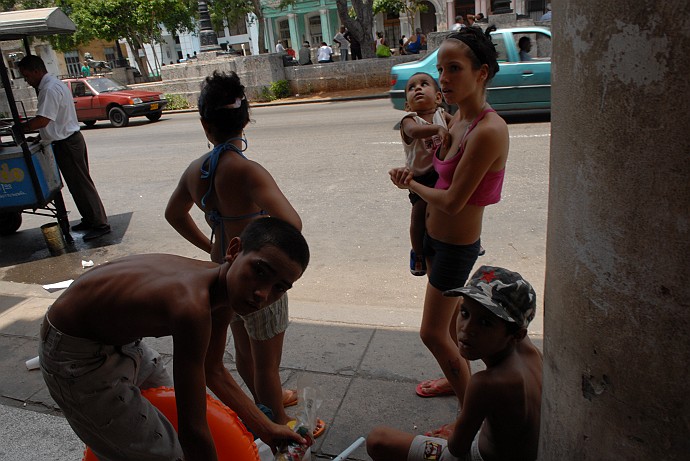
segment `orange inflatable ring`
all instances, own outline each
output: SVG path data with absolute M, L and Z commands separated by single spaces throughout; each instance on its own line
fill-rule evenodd
M 259 461 L 258 449 L 251 434 L 247 430 L 234 411 L 207 394 L 207 419 L 215 445 L 218 459 L 220 461 Z M 173 388 L 167 387 L 142 390 L 142 395 L 163 413 L 177 430 L 178 426 L 176 402 Z M 98 461 L 96 455 L 87 447 L 82 461 Z

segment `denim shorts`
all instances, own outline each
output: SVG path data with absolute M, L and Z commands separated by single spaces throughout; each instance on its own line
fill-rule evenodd
M 455 288 L 464 286 L 479 255 L 480 247 L 480 240 L 468 245 L 457 245 L 441 242 L 425 234 L 424 239 L 424 255 L 429 259 L 430 263 L 428 267 L 429 279 L 429 283 L 435 288 L 443 292 Z
M 51 396 L 60 408 L 73 430 L 101 461 L 129 459 L 133 460 L 158 461 L 182 460 L 183 454 L 175 429 L 166 417 L 146 399 L 141 395 L 140 389 L 171 386 L 172 382 L 157 352 L 140 341 L 120 346 L 110 345 L 87 339 L 66 335 L 51 325 L 46 315 L 41 326 L 39 356 L 41 370 Z

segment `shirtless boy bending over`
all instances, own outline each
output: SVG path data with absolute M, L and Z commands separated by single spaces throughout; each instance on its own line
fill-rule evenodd
M 527 326 L 534 317 L 536 306 L 536 296 L 532 286 L 517 273 L 496 267 L 481 266 L 466 286 L 446 291 L 444 296 L 463 296 L 457 321 L 458 346 L 462 357 L 468 360 L 483 360 L 487 369 L 471 376 L 460 413 L 448 440 L 425 436 L 418 436 L 383 427 L 375 428 L 367 437 L 367 451 L 375 461 L 389 460 L 486 461 L 511 460 L 536 461 L 539 435 L 542 382 L 542 356 L 527 336 Z
M 250 223 L 240 236 L 231 240 L 223 265 L 164 254 L 149 254 L 126 257 L 93 269 L 79 278 L 57 299 L 48 312 L 41 327 L 39 356 L 42 372 L 51 394 L 75 432 L 101 460 L 216 460 L 216 451 L 206 419 L 206 387 L 210 389 L 270 446 L 274 447 L 288 440 L 307 442 L 286 426 L 272 423 L 242 390 L 223 365 L 228 326 L 233 314 L 248 315 L 276 301 L 301 277 L 309 261 L 309 247 L 300 232 L 292 226 L 276 218 L 263 218 Z M 174 348 L 173 365 L 179 427 L 179 437 L 168 420 L 140 394 L 140 389 L 173 385 L 158 354 L 140 341 L 144 337 L 158 337 L 172 335 Z

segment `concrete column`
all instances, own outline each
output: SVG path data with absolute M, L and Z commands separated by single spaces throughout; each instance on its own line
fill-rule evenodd
M 275 52 L 276 42 L 273 26 L 273 21 L 268 18 L 263 18 L 265 27 L 264 28 L 267 39 L 267 45 L 266 47 L 269 53 Z
M 690 76 L 690 34 L 687 27 L 668 27 L 690 17 L 690 2 L 647 2 L 574 0 L 553 3 L 553 47 L 552 128 L 544 315 L 545 351 L 540 460 L 686 460 L 690 451 L 690 405 L 688 397 L 690 350 L 690 135 L 688 128 Z
M 411 25 L 409 23 L 407 16 L 402 13 L 401 13 L 399 18 L 400 24 L 401 35 L 404 34 L 408 38 L 412 35 L 414 31 L 411 29 Z
M 320 9 L 319 11 L 320 15 L 322 35 L 322 40 L 325 42 L 330 44 L 334 35 L 335 34 L 331 35 L 329 21 L 328 9 Z M 320 44 L 317 45 L 320 46 Z
M 450 30 L 455 22 L 455 16 L 454 1 L 452 0 L 447 0 L 446 7 L 446 14 L 447 30 Z
M 448 28 L 446 24 L 447 22 L 445 17 L 445 13 L 441 11 L 437 11 L 435 14 L 435 18 L 437 26 L 437 31 L 443 31 L 448 30 Z
M 292 47 L 295 51 L 299 50 L 301 42 L 299 39 L 299 35 L 297 30 L 296 19 L 296 13 L 288 13 L 288 21 L 290 34 L 291 44 Z

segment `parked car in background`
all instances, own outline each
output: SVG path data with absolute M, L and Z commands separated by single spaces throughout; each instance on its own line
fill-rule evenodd
M 99 120 L 109 120 L 114 127 L 123 127 L 128 125 L 130 117 L 139 116 L 144 116 L 153 122 L 160 119 L 167 102 L 163 93 L 131 89 L 112 79 L 99 76 L 94 77 L 70 78 L 63 80 L 71 90 L 74 100 L 78 120 L 88 126 L 92 126 Z
M 550 93 L 551 83 L 551 32 L 547 29 L 536 27 L 512 28 L 500 29 L 491 33 L 492 40 L 496 46 L 500 70 L 489 83 L 487 87 L 487 100 L 494 109 L 500 112 L 527 111 L 550 111 L 551 105 Z M 418 72 L 430 73 L 438 82 L 437 59 L 438 48 L 420 60 L 396 65 L 391 68 L 391 89 L 389 93 L 395 109 L 404 110 L 405 102 L 405 90 L 409 77 Z M 525 43 L 528 38 L 531 49 L 526 56 L 523 52 L 523 58 L 531 58 L 522 61 L 518 44 L 521 38 Z

